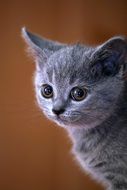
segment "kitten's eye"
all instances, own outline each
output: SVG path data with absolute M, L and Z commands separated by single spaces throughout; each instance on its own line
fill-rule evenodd
M 85 100 L 85 98 L 87 94 L 87 90 L 83 88 L 78 87 L 74 87 L 71 91 L 71 95 L 70 93 L 72 99 L 76 101 L 82 101 L 84 98 Z
M 46 98 L 52 98 L 53 96 L 53 90 L 51 86 L 47 84 L 43 84 L 45 85 L 42 85 L 41 90 L 41 95 Z

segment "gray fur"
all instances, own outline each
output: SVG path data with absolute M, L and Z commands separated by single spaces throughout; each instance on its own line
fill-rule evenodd
M 30 48 L 31 52 L 35 59 L 37 68 L 35 74 L 35 88 L 38 105 L 47 117 L 55 122 L 59 125 L 65 127 L 68 131 L 73 143 L 73 153 L 85 171 L 92 175 L 95 179 L 103 184 L 109 190 L 127 190 L 127 85 L 125 77 L 126 70 L 127 46 L 127 40 L 123 37 L 116 37 L 109 40 L 103 44 L 94 48 L 84 46 L 80 44 L 68 45 L 58 43 L 41 38 L 23 29 L 22 34 L 25 40 Z M 89 89 L 85 99 L 79 102 L 73 101 L 70 97 L 70 90 L 77 85 Z M 48 84 L 52 86 L 53 90 L 53 98 L 47 99 L 41 96 L 40 91 L 42 84 Z M 53 108 L 58 109 L 64 108 L 65 110 L 58 118 L 52 111 Z

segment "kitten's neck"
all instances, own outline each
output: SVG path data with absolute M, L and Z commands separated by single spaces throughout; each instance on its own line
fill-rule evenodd
M 101 142 L 105 139 L 106 139 L 109 133 L 110 133 L 111 127 L 112 126 L 105 127 L 107 126 L 103 125 L 101 126 L 97 126 L 93 128 L 89 129 L 81 128 L 70 128 L 69 131 L 70 136 L 77 151 L 80 152 L 80 149 L 82 149 L 82 145 L 83 145 L 85 150 L 83 151 L 88 152 L 93 150 L 91 149 L 95 149 L 99 144 L 99 142 Z

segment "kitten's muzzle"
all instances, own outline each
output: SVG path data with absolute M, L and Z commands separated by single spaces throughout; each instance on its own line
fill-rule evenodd
M 60 109 L 52 109 L 52 112 L 57 115 L 63 114 L 62 113 L 66 110 L 62 108 Z

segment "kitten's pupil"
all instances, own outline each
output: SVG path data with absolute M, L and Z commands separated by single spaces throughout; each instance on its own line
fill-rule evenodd
M 85 89 L 78 87 L 74 87 L 71 91 L 71 98 L 76 101 L 81 101 L 86 97 L 87 93 L 86 89 Z
M 46 98 L 52 98 L 53 96 L 53 90 L 51 86 L 47 84 L 43 84 L 45 85 L 42 85 L 41 90 L 41 95 Z

